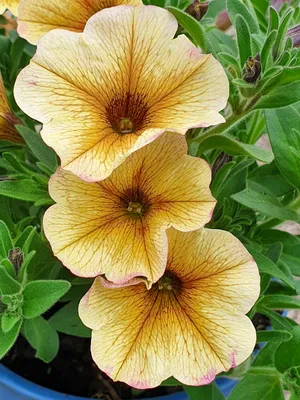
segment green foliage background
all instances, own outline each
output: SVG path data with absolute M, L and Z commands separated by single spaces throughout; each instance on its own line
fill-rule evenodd
M 191 2 L 179 0 L 145 0 L 144 3 L 166 8 L 176 17 L 180 25 L 178 34 L 184 33 L 205 52 L 211 53 L 222 63 L 230 82 L 230 95 L 228 105 L 224 112 L 226 123 L 215 127 L 190 130 L 187 135 L 190 155 L 205 158 L 213 169 L 212 192 L 218 203 L 209 227 L 230 231 L 242 241 L 257 262 L 261 275 L 261 296 L 249 314 L 261 313 L 270 319 L 273 330 L 258 331 L 258 343 L 266 344 L 256 356 L 252 356 L 241 366 L 224 375 L 240 380 L 228 400 L 284 400 L 283 389 L 291 390 L 291 400 L 300 399 L 300 329 L 295 322 L 281 314 L 279 310 L 300 309 L 300 281 L 294 278 L 300 276 L 300 237 L 275 229 L 286 220 L 300 223 L 300 52 L 286 32 L 300 23 L 300 6 L 298 0 L 283 4 L 279 12 L 270 7 L 270 0 L 212 0 L 204 18 L 199 22 L 184 11 Z M 13 86 L 18 73 L 28 64 L 36 49 L 11 30 L 7 38 L 2 30 L 0 37 L 0 68 L 12 109 L 24 124 L 17 127 L 25 142 L 24 146 L 1 141 L 0 149 L 0 358 L 10 349 L 19 334 L 23 335 L 36 351 L 36 356 L 46 362 L 52 361 L 59 349 L 58 331 L 81 337 L 90 337 L 90 331 L 81 324 L 77 312 L 78 301 L 90 287 L 91 280 L 73 277 L 53 255 L 42 231 L 42 217 L 47 207 L 53 203 L 47 188 L 49 178 L 59 164 L 53 151 L 44 144 L 36 130 L 39 125 L 21 112 L 13 99 Z M 204 387 L 183 387 L 191 400 L 220 400 L 225 399 L 214 383 Z M 232 24 L 231 35 L 216 28 L 216 18 L 226 8 Z M 250 83 L 246 76 L 250 58 L 260 55 L 258 79 Z M 58 301 L 65 304 L 48 321 L 42 314 Z M 263 134 L 268 134 L 272 151 L 258 147 L 257 142 Z M 169 379 L 163 385 L 182 385 L 174 379 Z M 15 258 L 21 253 L 21 266 L 17 269 Z M 12 255 L 11 249 L 18 249 L 19 253 Z M 133 395 L 141 393 L 133 390 Z

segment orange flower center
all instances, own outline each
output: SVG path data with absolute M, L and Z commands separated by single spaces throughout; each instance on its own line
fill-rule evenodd
M 106 115 L 107 123 L 111 126 L 113 130 L 119 134 L 130 134 L 140 130 L 144 128 L 149 121 L 147 117 L 148 109 L 146 105 L 144 100 L 146 96 L 139 94 L 135 94 L 127 93 L 119 96 L 115 96 L 110 102 L 106 109 Z

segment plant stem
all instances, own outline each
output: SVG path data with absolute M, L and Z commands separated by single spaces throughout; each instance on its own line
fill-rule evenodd
M 276 368 L 272 367 L 257 367 L 253 366 L 249 368 L 248 373 L 252 374 L 265 375 L 277 376 L 281 376 L 282 375 L 278 372 Z
M 232 128 L 243 120 L 250 112 L 248 111 L 240 114 L 234 115 L 228 118 L 226 122 L 222 124 L 220 124 L 207 130 L 200 136 L 194 139 L 193 140 L 194 143 L 199 143 L 203 141 L 209 137 L 215 135 L 222 133 Z

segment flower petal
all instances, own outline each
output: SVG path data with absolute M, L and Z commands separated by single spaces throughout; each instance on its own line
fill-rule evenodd
M 219 230 L 202 229 L 184 234 L 173 229 L 168 230 L 169 250 L 169 255 L 168 268 L 176 274 L 182 282 L 188 293 L 201 297 L 201 303 L 198 307 L 213 308 L 221 307 L 230 311 L 247 313 L 259 296 L 260 287 L 259 282 L 260 279 L 257 267 L 252 257 L 238 239 L 228 232 Z M 196 304 L 190 305 L 189 303 L 189 307 L 197 308 Z M 188 296 L 183 300 L 189 302 L 190 298 Z
M 215 202 L 209 190 L 210 178 L 210 168 L 201 160 L 186 155 L 186 145 L 184 137 L 179 134 L 165 133 L 156 140 L 131 156 L 105 180 L 97 183 L 89 183 L 80 179 L 75 175 L 60 168 L 50 180 L 49 187 L 50 196 L 58 203 L 46 211 L 44 219 L 44 228 L 55 255 L 74 273 L 80 276 L 92 277 L 103 274 L 115 284 L 123 284 L 136 277 L 141 276 L 155 283 L 162 275 L 165 269 L 167 260 L 167 242 L 166 229 L 172 226 L 184 231 L 192 230 L 203 226 L 210 218 Z M 131 215 L 128 209 L 132 203 L 140 203 L 141 213 L 137 215 Z
M 0 15 L 4 14 L 4 13 L 8 8 L 14 16 L 18 16 L 18 14 L 19 0 L 0 0 Z
M 37 44 L 39 39 L 48 32 L 54 29 L 64 29 L 76 32 L 82 32 L 89 18 L 100 10 L 120 5 L 127 5 L 138 6 L 143 4 L 140 0 L 93 0 L 86 2 L 79 0 L 38 0 L 21 0 L 18 21 L 18 31 L 21 36 L 33 44 Z
M 92 277 L 105 274 L 107 279 L 117 284 L 125 283 L 136 276 L 146 276 L 150 281 L 157 280 L 163 273 L 167 258 L 167 251 L 166 224 L 162 221 L 151 219 L 144 220 L 140 218 L 129 218 L 125 210 L 118 206 L 117 196 L 111 195 L 97 183 L 88 183 L 66 171 L 60 170 L 50 179 L 50 195 L 60 203 L 52 207 L 46 211 L 44 218 L 44 227 L 46 236 L 50 242 L 55 255 L 74 273 L 79 276 Z
M 126 6 L 119 6 L 103 10 L 89 19 L 83 34 L 59 30 L 51 31 L 39 41 L 38 50 L 30 65 L 20 73 L 15 88 L 15 97 L 21 108 L 32 117 L 43 123 L 42 137 L 49 146 L 53 147 L 60 157 L 64 168 L 70 170 L 85 180 L 96 181 L 105 179 L 132 153 L 154 140 L 167 130 L 184 134 L 188 128 L 196 126 L 206 126 L 225 121 L 217 112 L 225 106 L 228 95 L 228 82 L 220 64 L 210 56 L 201 55 L 194 45 L 184 36 L 173 40 L 177 27 L 176 19 L 167 11 L 157 7 L 147 6 L 136 7 Z M 136 129 L 133 133 L 119 134 L 111 119 L 115 117 L 118 124 L 127 112 L 129 101 L 140 121 Z M 122 117 L 113 115 L 116 109 L 121 110 Z M 123 110 L 122 105 L 125 100 L 126 106 Z
M 252 352 L 255 342 L 255 329 L 247 317 L 215 308 L 189 309 L 185 303 L 181 304 L 181 294 L 166 293 L 155 288 L 147 290 L 144 284 L 116 289 L 107 289 L 101 285 L 100 280 L 96 279 L 91 289 L 81 301 L 79 308 L 79 314 L 84 324 L 93 329 L 92 338 L 92 355 L 99 368 L 115 380 L 123 381 L 136 388 L 143 389 L 157 386 L 166 378 L 173 376 L 183 383 L 190 385 L 205 385 L 211 382 L 219 372 L 230 369 L 245 360 Z M 193 301 L 201 303 L 201 295 Z
M 18 133 L 14 126 L 16 124 L 21 122 L 15 117 L 10 108 L 6 94 L 6 93 L 1 75 L 0 76 L 0 140 L 4 140 L 17 143 L 23 143 L 23 140 Z

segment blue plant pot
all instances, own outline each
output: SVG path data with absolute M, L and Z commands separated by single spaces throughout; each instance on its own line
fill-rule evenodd
M 21 377 L 0 364 L 0 399 L 7 400 L 89 400 L 86 398 L 59 393 L 40 386 Z M 216 382 L 223 393 L 226 397 L 231 391 L 238 381 L 224 378 L 218 378 Z M 188 400 L 188 398 L 184 392 L 181 392 L 154 398 L 147 400 Z

